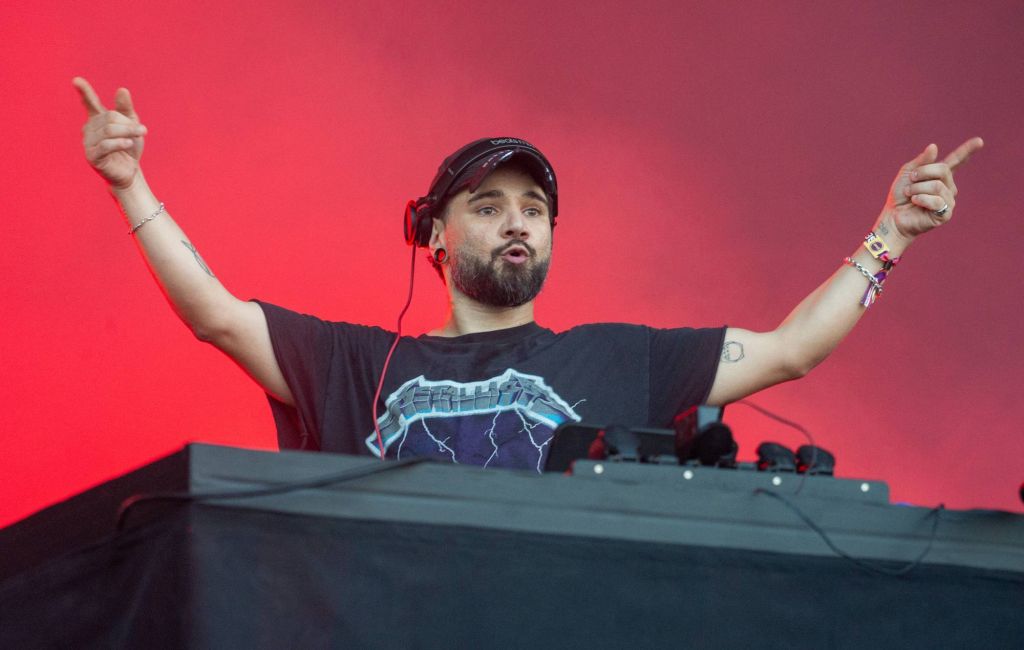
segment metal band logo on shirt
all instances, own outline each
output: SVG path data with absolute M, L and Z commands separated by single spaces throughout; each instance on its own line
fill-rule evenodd
M 453 462 L 487 466 L 541 469 L 554 429 L 566 421 L 581 421 L 580 417 L 571 406 L 551 389 L 542 378 L 508 369 L 500 376 L 480 381 L 463 383 L 449 380 L 431 381 L 421 376 L 407 381 L 385 400 L 386 411 L 377 419 L 387 455 L 396 458 L 407 456 L 431 456 Z M 374 455 L 380 455 L 375 431 L 366 438 L 366 445 Z

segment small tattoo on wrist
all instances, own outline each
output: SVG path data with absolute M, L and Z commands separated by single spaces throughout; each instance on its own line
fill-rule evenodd
M 878 229 L 882 235 L 887 235 L 889 234 L 889 230 L 884 223 L 880 223 Z
M 740 342 L 734 341 L 727 341 L 723 344 L 721 359 L 726 362 L 733 363 L 738 362 L 744 358 L 744 347 Z
M 211 277 L 215 277 L 215 276 L 200 255 L 195 247 L 189 242 L 185 240 L 181 240 L 181 242 L 192 254 L 202 270 Z

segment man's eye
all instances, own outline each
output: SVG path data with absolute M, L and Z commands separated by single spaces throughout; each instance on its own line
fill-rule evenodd
M 528 208 L 523 212 L 527 216 L 542 216 L 542 211 L 537 208 Z
M 498 213 L 495 208 L 488 206 L 484 206 L 479 208 L 477 212 L 481 215 L 486 216 L 492 216 Z

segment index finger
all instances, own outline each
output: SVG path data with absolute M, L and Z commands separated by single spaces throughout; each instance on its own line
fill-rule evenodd
M 79 77 L 75 77 L 72 82 L 79 92 L 83 103 L 90 117 L 106 111 L 106 109 L 89 83 L 83 78 Z
M 977 137 L 973 137 L 962 144 L 944 158 L 944 162 L 948 165 L 950 169 L 954 169 L 959 165 L 967 161 L 972 154 L 984 146 L 983 138 Z

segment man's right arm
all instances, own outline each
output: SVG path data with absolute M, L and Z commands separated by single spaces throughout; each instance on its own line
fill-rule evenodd
M 199 340 L 210 343 L 228 355 L 268 392 L 287 404 L 293 404 L 293 399 L 275 357 L 265 316 L 258 304 L 237 299 L 221 284 L 191 241 L 166 211 L 136 230 L 135 239 L 147 264 L 174 310 Z M 140 174 L 133 186 L 125 190 L 112 190 L 128 218 L 130 224 L 137 224 L 158 210 L 159 203 Z
M 239 300 L 226 290 L 203 259 L 191 241 L 160 205 L 143 176 L 138 163 L 146 130 L 139 122 L 127 91 L 121 88 L 116 95 L 116 111 L 107 111 L 85 79 L 76 78 L 74 82 L 90 117 L 83 129 L 83 143 L 88 161 L 109 184 L 112 193 L 121 205 L 141 252 L 155 278 L 177 314 L 200 340 L 211 343 L 229 356 L 268 392 L 286 404 L 293 404 L 294 400 L 275 357 L 265 316 L 259 304 Z

